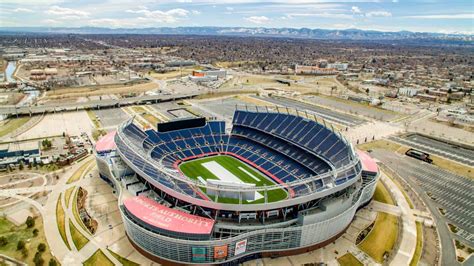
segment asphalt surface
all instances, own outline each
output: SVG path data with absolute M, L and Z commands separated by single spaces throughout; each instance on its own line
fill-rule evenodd
M 293 108 L 296 108 L 300 110 L 305 110 L 318 116 L 330 122 L 343 125 L 344 126 L 354 126 L 362 124 L 366 121 L 358 117 L 351 115 L 335 111 L 325 108 L 310 104 L 287 98 L 279 97 L 272 97 L 250 96 L 252 97 L 272 103 L 277 105 L 286 106 Z
M 430 210 L 435 221 L 440 236 L 441 248 L 442 252 L 441 265 L 460 265 L 456 261 L 454 245 L 452 239 L 457 239 L 472 246 L 474 245 L 474 181 L 454 174 L 427 163 L 406 156 L 402 156 L 388 151 L 375 149 L 372 153 L 373 156 L 395 171 L 410 184 L 413 189 L 417 192 Z M 461 229 L 457 234 L 451 233 L 447 226 L 448 222 L 455 225 Z M 446 210 L 446 216 L 440 215 L 439 208 Z M 431 197 L 427 194 L 430 193 Z
M 234 98 L 228 98 L 224 99 L 221 99 L 209 101 L 202 101 L 197 104 L 213 111 L 214 112 L 221 114 L 228 118 L 232 118 L 236 109 L 236 105 L 237 105 L 241 108 L 248 103 L 242 101 Z
M 130 118 L 122 109 L 118 108 L 114 108 L 112 109 L 106 109 L 94 110 L 94 112 L 100 119 L 101 124 L 105 127 L 110 127 L 117 126 L 123 122 Z
M 470 166 L 474 166 L 474 148 L 465 147 L 445 142 L 427 137 L 422 135 L 416 134 L 411 134 L 411 135 L 399 137 L 391 137 L 391 140 L 398 142 L 402 144 L 414 147 L 414 148 L 431 154 L 435 154 L 440 156 L 445 157 L 458 162 L 466 164 Z
M 304 98 L 306 101 L 314 103 L 318 105 L 324 106 L 328 108 L 332 108 L 348 113 L 352 113 L 364 116 L 365 117 L 369 117 L 383 121 L 389 121 L 398 117 L 396 113 L 392 112 L 388 112 L 384 110 L 380 110 L 376 108 L 356 103 L 345 103 L 343 100 L 342 102 L 338 99 L 334 99 L 326 97 L 318 96 L 310 95 L 312 96 L 305 96 Z

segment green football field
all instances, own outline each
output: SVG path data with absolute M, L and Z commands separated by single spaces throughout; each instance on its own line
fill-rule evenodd
M 194 180 L 203 181 L 209 179 L 215 179 L 230 182 L 237 182 L 250 183 L 254 184 L 258 187 L 269 186 L 275 185 L 275 182 L 270 179 L 270 178 L 251 166 L 231 156 L 225 155 L 218 155 L 216 156 L 208 157 L 185 162 L 179 165 L 180 171 L 189 178 Z M 283 189 L 268 190 L 268 202 L 273 202 L 282 200 L 288 197 L 287 191 Z M 238 203 L 239 199 L 229 198 L 225 198 L 219 197 L 218 202 L 227 203 Z M 243 203 L 248 204 L 264 203 L 264 197 L 253 201 L 243 201 Z M 205 188 L 201 188 L 202 192 L 206 193 Z M 214 196 L 208 195 L 209 197 L 214 200 Z M 261 195 L 264 193 L 262 190 Z

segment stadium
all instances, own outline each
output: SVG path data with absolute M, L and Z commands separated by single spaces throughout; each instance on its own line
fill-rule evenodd
M 96 143 L 96 159 L 101 177 L 114 187 L 127 236 L 134 247 L 150 259 L 167 264 L 234 264 L 262 257 L 272 257 L 296 254 L 319 248 L 333 241 L 344 233 L 359 208 L 369 202 L 373 195 L 378 177 L 378 170 L 375 163 L 368 155 L 355 150 L 349 142 L 331 126 L 327 125 L 325 121 L 301 111 L 287 108 L 237 106 L 231 124 L 213 119 L 199 118 L 182 119 L 158 124 L 155 128 L 143 129 L 131 119 Z

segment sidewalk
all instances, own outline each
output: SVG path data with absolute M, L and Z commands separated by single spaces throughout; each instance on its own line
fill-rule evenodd
M 411 209 L 402 192 L 398 188 L 396 184 L 388 177 L 381 171 L 381 180 L 388 189 L 396 202 L 401 212 L 402 228 L 403 230 L 400 235 L 401 237 L 399 249 L 395 254 L 390 264 L 395 265 L 409 265 L 415 252 L 417 240 L 417 235 L 415 217 L 411 214 L 413 213 Z

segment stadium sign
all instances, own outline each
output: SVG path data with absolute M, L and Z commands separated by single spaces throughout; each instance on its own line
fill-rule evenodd
M 228 251 L 228 247 L 227 245 L 223 245 L 221 246 L 215 246 L 214 249 L 214 259 L 225 259 L 227 257 Z
M 124 200 L 124 206 L 130 213 L 139 219 L 148 224 L 165 230 L 183 233 L 194 234 L 211 234 L 214 224 L 214 220 L 189 214 L 178 210 L 172 209 L 157 203 L 157 202 L 144 196 L 137 196 Z
M 195 262 L 202 262 L 206 261 L 206 248 L 204 247 L 192 247 L 192 261 Z
M 235 246 L 235 250 L 234 255 L 235 256 L 239 255 L 245 252 L 246 250 L 247 243 L 247 239 L 243 239 L 245 240 L 238 241 Z

